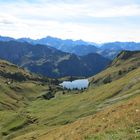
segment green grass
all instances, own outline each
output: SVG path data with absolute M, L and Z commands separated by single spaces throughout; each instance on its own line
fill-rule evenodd
M 27 107 L 23 108 L 23 112 L 28 114 L 29 115 L 33 118 L 37 118 L 38 122 L 38 124 L 33 124 L 26 127 L 22 130 L 18 131 L 18 130 L 14 133 L 13 137 L 20 135 L 25 132 L 31 133 L 33 130 L 39 135 L 45 133 L 51 129 L 57 128 L 66 125 L 75 121 L 79 119 L 87 116 L 96 114 L 97 111 L 103 110 L 109 106 L 113 105 L 119 102 L 121 103 L 130 99 L 133 97 L 138 96 L 140 92 L 136 92 L 139 88 L 140 87 L 140 83 L 138 82 L 133 85 L 130 89 L 128 88 L 125 89 L 125 86 L 129 85 L 133 80 L 134 79 L 139 76 L 139 69 L 136 70 L 130 73 L 124 78 L 122 78 L 109 84 L 103 85 L 97 88 L 92 88 L 86 91 L 82 94 L 72 94 L 59 96 L 56 98 L 49 100 L 38 99 L 30 102 Z M 107 137 L 108 134 L 100 135 L 99 137 L 99 138 L 105 136 Z M 11 129 L 11 125 L 9 122 L 8 130 Z M 119 91 L 121 93 L 117 94 L 115 94 Z M 13 124 L 13 128 L 15 127 Z M 17 125 L 18 127 L 18 122 Z
M 35 138 L 39 139 L 44 136 L 52 137 L 56 135 L 56 139 L 60 139 L 63 137 L 69 140 L 73 139 L 70 132 L 74 129 L 75 136 L 81 135 L 81 137 L 87 140 L 113 140 L 117 140 L 121 139 L 128 140 L 134 139 L 137 140 L 140 138 L 140 134 L 135 132 L 136 128 L 140 126 L 140 122 L 133 122 L 133 119 L 128 122 L 129 116 L 133 117 L 130 110 L 132 106 L 132 113 L 134 113 L 133 110 L 140 109 L 140 103 L 129 107 L 129 103 L 131 101 L 136 98 L 140 98 L 140 68 L 138 68 L 130 72 L 129 72 L 122 76 L 113 80 L 111 83 L 103 84 L 96 86 L 91 86 L 83 92 L 78 94 L 74 94 L 76 91 L 72 91 L 64 95 L 60 94 L 56 97 L 50 100 L 48 100 L 37 98 L 43 94 L 48 90 L 48 85 L 42 86 L 40 83 L 32 81 L 20 82 L 15 82 L 11 85 L 6 85 L 1 81 L 0 96 L 0 102 L 3 102 L 5 105 L 0 106 L 0 139 L 11 140 L 27 140 Z M 110 73 L 118 72 L 120 68 L 116 68 L 112 67 L 99 74 L 96 78 L 101 78 Z M 113 112 L 109 115 L 112 110 L 121 111 L 119 120 L 115 119 L 117 112 L 115 116 Z M 106 126 L 108 122 L 101 121 L 99 119 L 111 117 L 110 122 L 110 126 Z M 127 104 L 126 109 L 130 111 L 128 112 L 123 111 L 123 107 Z M 87 124 L 91 119 L 94 125 Z M 62 92 L 61 90 L 55 90 L 56 94 Z M 15 91 L 16 88 L 20 89 L 20 92 Z M 96 120 L 92 119 L 95 117 Z M 78 137 L 79 140 L 82 138 Z M 98 116 L 96 119 L 96 114 Z M 95 130 L 98 129 L 98 132 Z

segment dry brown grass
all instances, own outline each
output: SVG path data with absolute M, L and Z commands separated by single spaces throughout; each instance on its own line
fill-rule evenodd
M 132 132 L 132 134 L 126 134 L 133 138 L 136 136 L 135 134 L 138 128 L 136 127 L 140 126 L 140 95 L 132 99 L 132 100 L 117 104 L 117 105 L 109 107 L 109 108 L 100 112 L 99 112 L 95 115 L 87 117 L 80 119 L 73 123 L 54 130 L 50 131 L 41 138 L 40 140 L 82 140 L 88 138 L 88 136 L 96 135 L 100 135 L 113 131 L 121 133 L 121 131 L 129 131 L 129 128 Z M 132 131 L 131 129 L 132 127 Z M 134 137 L 133 135 L 134 133 Z

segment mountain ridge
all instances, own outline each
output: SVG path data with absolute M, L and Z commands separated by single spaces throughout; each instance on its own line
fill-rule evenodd
M 73 54 L 66 53 L 46 45 L 33 45 L 29 43 L 25 42 L 21 43 L 22 42 L 12 41 L 14 40 L 7 42 L 0 42 L 0 57 L 1 59 L 5 59 L 13 63 L 28 69 L 29 70 L 33 72 L 39 73 L 46 76 L 55 78 L 67 76 L 83 76 L 87 77 L 95 74 L 99 72 L 105 68 L 110 62 L 110 60 L 101 56 L 101 55 L 95 53 L 89 54 L 90 58 L 87 57 L 89 56 L 77 56 Z M 76 68 L 74 67 L 77 66 Z
M 64 52 L 73 53 L 80 56 L 89 54 L 90 53 L 97 53 L 107 58 L 112 59 L 116 57 L 122 50 L 129 50 L 131 51 L 140 50 L 140 43 L 138 42 L 118 42 L 120 41 L 105 43 L 99 44 L 91 42 L 87 42 L 82 40 L 77 40 L 75 41 L 71 39 L 62 39 L 54 37 L 48 36 L 40 39 L 22 38 L 17 39 L 6 37 L 5 36 L 5 41 L 10 39 L 11 40 L 15 40 L 21 42 L 27 42 L 35 45 L 36 44 L 48 45 L 49 46 L 55 48 Z M 3 40 L 4 42 L 4 37 L 1 37 L 0 40 Z
M 124 51 L 120 52 L 116 58 L 111 62 L 113 63 L 110 63 L 106 69 L 95 76 L 94 76 L 88 79 L 90 79 L 90 85 L 92 86 L 106 84 L 111 83 L 111 82 L 116 80 L 126 75 L 131 71 L 132 71 L 138 68 L 139 66 L 140 68 L 140 51 Z

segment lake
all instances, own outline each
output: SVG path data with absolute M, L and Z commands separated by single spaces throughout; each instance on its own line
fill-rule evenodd
M 68 81 L 64 81 L 64 82 L 60 84 L 63 88 L 72 89 L 76 89 L 74 88 L 80 89 L 87 88 L 89 84 L 89 83 L 88 79 L 78 79 L 80 80 Z

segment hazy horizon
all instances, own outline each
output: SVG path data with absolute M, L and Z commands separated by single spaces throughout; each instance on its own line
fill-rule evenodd
M 130 41 L 118 41 L 120 40 L 112 41 L 100 42 L 96 42 L 88 41 L 83 39 L 79 39 L 65 38 L 58 37 L 47 35 L 48 36 L 44 36 L 40 38 L 24 37 L 26 36 L 20 37 L 16 37 L 8 36 L 0 35 L 0 37 L 8 37 L 16 39 L 20 39 L 24 38 L 36 40 L 49 37 L 55 38 L 63 40 L 67 40 L 78 41 L 80 40 L 88 43 L 88 42 L 92 44 L 92 43 L 99 44 L 99 45 L 102 44 L 107 43 L 120 42 L 124 43 L 129 42 L 131 42 L 140 43 L 140 41 L 132 41 L 134 40 Z
M 76 0 L 78 1 L 70 0 L 58 0 L 54 1 L 48 0 L 14 0 L 16 1 L 8 0 L 0 0 L 0 34 L 3 36 L 7 36 L 16 38 L 20 38 L 25 37 L 35 39 L 42 38 L 47 36 L 58 37 L 56 38 L 77 40 L 81 39 L 85 41 L 98 43 L 113 42 L 119 41 L 122 42 L 140 42 L 140 29 L 139 31 L 140 25 L 140 0 L 129 0 L 125 1 L 119 0 Z

